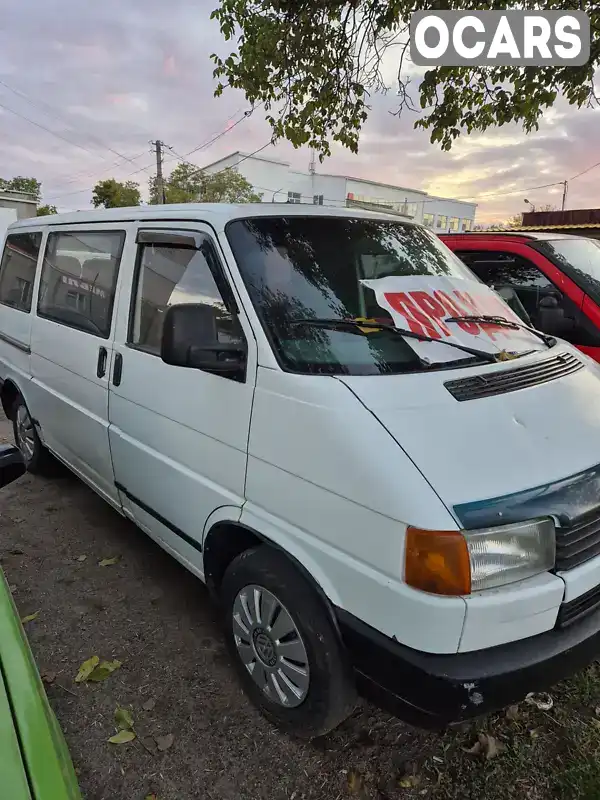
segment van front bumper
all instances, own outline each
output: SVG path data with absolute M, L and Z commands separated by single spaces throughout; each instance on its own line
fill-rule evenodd
M 377 631 L 341 609 L 336 610 L 339 629 L 353 665 L 359 693 L 379 707 L 418 727 L 435 730 L 466 719 L 504 708 L 521 700 L 530 692 L 545 690 L 600 656 L 600 609 L 563 629 L 557 629 L 518 641 L 480 651 L 443 655 L 425 653 L 411 649 Z

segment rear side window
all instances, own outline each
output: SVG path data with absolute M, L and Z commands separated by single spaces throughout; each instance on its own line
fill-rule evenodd
M 25 312 L 31 311 L 33 288 L 37 264 L 42 238 L 42 232 L 31 232 L 29 233 L 12 234 L 7 237 L 0 267 L 0 303 Z
M 97 336 L 109 338 L 118 272 L 125 236 L 123 231 L 78 232 L 49 233 L 43 264 L 38 305 L 38 315 Z

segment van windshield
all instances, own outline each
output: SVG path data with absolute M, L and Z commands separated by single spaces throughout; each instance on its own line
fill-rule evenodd
M 600 241 L 589 238 L 570 237 L 565 239 L 543 240 L 535 243 L 535 248 L 544 254 L 554 263 L 600 306 Z
M 384 374 L 413 371 L 424 367 L 415 349 L 414 340 L 406 340 L 389 330 L 357 330 L 298 323 L 299 320 L 369 320 L 394 325 L 391 315 L 377 303 L 375 292 L 362 281 L 403 277 L 428 276 L 458 280 L 466 285 L 482 285 L 457 257 L 425 228 L 404 222 L 355 218 L 289 215 L 236 220 L 226 225 L 226 234 L 252 301 L 283 368 L 297 372 L 336 374 Z M 480 363 L 475 356 L 445 347 L 450 353 L 448 364 Z

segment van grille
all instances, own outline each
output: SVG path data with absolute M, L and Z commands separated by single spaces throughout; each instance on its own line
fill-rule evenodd
M 589 591 L 571 601 L 561 605 L 557 616 L 556 625 L 557 628 L 563 628 L 579 620 L 600 608 L 600 586 L 596 586 Z
M 597 509 L 592 516 L 588 515 L 584 518 L 568 527 L 556 527 L 556 559 L 555 566 L 557 570 L 569 570 L 600 554 L 600 513 Z
M 583 363 L 571 353 L 561 353 L 555 356 L 530 364 L 485 375 L 478 375 L 445 382 L 444 385 L 454 398 L 460 402 L 492 396 L 519 390 L 553 380 L 573 373 L 583 368 Z

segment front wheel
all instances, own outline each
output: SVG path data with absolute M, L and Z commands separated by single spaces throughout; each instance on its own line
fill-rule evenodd
M 315 590 L 286 557 L 264 544 L 244 553 L 234 560 L 226 572 L 221 589 L 227 643 L 246 693 L 268 719 L 287 732 L 303 738 L 312 738 L 329 732 L 347 717 L 355 706 L 356 694 L 349 665 L 341 642 L 323 602 Z

